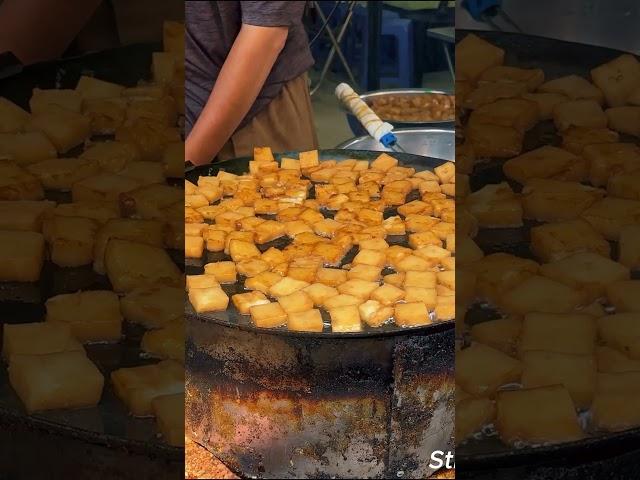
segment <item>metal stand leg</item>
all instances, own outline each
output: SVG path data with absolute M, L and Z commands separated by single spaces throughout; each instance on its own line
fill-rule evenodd
M 455 72 L 450 56 L 448 45 L 446 42 L 442 43 L 444 50 L 445 56 L 452 79 L 455 84 Z
M 348 64 L 340 48 L 339 44 L 343 37 L 350 23 L 355 5 L 353 1 L 349 3 L 348 12 L 344 22 L 341 26 L 336 38 L 330 27 L 324 14 L 318 3 L 314 0 L 314 4 L 322 21 L 325 25 L 324 29 L 326 30 L 332 44 L 332 47 L 323 67 L 319 78 L 315 86 L 311 89 L 310 94 L 313 95 L 318 89 L 322 83 L 333 61 L 335 55 L 337 54 L 353 86 L 357 87 L 358 85 Z

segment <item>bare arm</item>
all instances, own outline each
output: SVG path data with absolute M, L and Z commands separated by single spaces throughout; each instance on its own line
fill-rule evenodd
M 222 68 L 207 102 L 186 140 L 185 149 L 185 159 L 199 165 L 210 162 L 232 135 L 255 101 L 280 52 L 285 44 L 288 33 L 288 27 L 262 27 L 243 24 L 241 29 Z
M 102 0 L 5 0 L 0 6 L 0 53 L 11 51 L 25 64 L 57 58 L 63 53 L 89 19 Z

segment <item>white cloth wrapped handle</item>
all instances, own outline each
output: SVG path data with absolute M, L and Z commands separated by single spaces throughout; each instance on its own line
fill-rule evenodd
M 348 109 L 356 116 L 371 137 L 382 143 L 387 143 L 381 139 L 394 130 L 391 124 L 382 121 L 375 113 L 359 96 L 347 83 L 341 83 L 335 88 L 335 93 L 338 99 L 343 102 Z

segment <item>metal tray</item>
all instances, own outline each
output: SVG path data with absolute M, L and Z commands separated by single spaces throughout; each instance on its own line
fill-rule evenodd
M 269 329 L 255 327 L 248 316 L 239 314 L 231 302 L 227 311 L 196 314 L 187 300 L 185 304 L 185 314 L 187 318 L 195 318 L 240 329 L 279 335 L 313 337 L 364 337 L 406 334 L 411 331 L 420 334 L 434 333 L 452 326 L 453 320 L 438 322 L 416 328 L 403 328 L 390 324 L 377 328 L 365 327 L 361 332 L 349 333 L 332 333 L 329 328 L 328 319 L 324 310 L 325 326 L 324 332 L 291 332 L 284 327 Z M 186 173 L 186 178 L 195 183 L 200 176 L 216 175 L 220 169 L 235 174 L 243 174 L 248 172 L 250 158 L 245 157 L 193 168 Z M 379 156 L 379 152 L 355 150 L 319 150 L 320 160 L 334 160 L 341 161 L 349 159 L 372 160 Z M 394 152 L 393 156 L 398 159 L 401 165 L 414 168 L 418 171 L 431 170 L 445 161 L 438 159 Z M 187 274 L 201 274 L 204 269 L 204 264 L 215 261 L 229 260 L 228 256 L 223 253 L 206 252 L 202 259 L 185 259 L 185 269 Z M 281 239 L 258 246 L 263 251 L 275 245 L 281 248 L 288 244 L 288 240 Z M 223 289 L 230 295 L 242 291 L 242 282 L 230 285 L 223 285 Z M 388 238 L 389 243 L 406 245 L 406 236 L 393 236 Z M 274 155 L 278 161 L 283 157 L 297 157 L 297 152 L 287 152 Z M 349 263 L 356 252 L 354 247 L 344 258 L 342 264 Z M 395 209 L 385 210 L 385 218 L 395 214 Z
M 183 473 L 184 449 L 167 445 L 158 437 L 155 419 L 131 417 L 122 403 L 114 394 L 109 379 L 110 372 L 118 368 L 147 364 L 154 362 L 141 356 L 140 341 L 145 329 L 125 322 L 123 326 L 124 339 L 119 343 L 86 345 L 87 354 L 105 376 L 105 387 L 98 407 L 78 410 L 58 410 L 27 415 L 19 399 L 9 384 L 6 365 L 0 366 L 0 445 L 0 475 L 42 477 L 46 475 L 90 476 L 95 478 L 171 478 Z M 160 45 L 140 44 L 24 67 L 20 73 L 0 80 L 0 94 L 27 109 L 33 88 L 74 88 L 81 75 L 90 75 L 127 86 L 134 86 L 149 77 L 151 70 L 151 53 L 160 49 Z M 39 282 L 29 283 L 0 283 L 0 323 L 23 323 L 43 320 L 45 314 L 44 303 L 51 296 L 81 290 L 112 289 L 107 277 L 96 274 L 90 266 L 74 268 L 60 268 L 46 261 Z M 46 197 L 59 203 L 71 202 L 69 192 L 46 192 Z M 169 251 L 176 264 L 184 268 L 183 251 Z M 78 147 L 64 156 L 77 156 L 83 150 Z M 174 179 L 168 183 L 183 183 Z
M 456 448 L 456 457 L 460 478 L 520 478 L 539 478 L 527 476 L 544 470 L 548 476 L 543 478 L 600 478 L 620 472 L 626 472 L 620 478 L 637 478 L 640 473 L 638 462 L 640 458 L 640 427 L 616 433 L 602 434 L 578 441 L 555 445 L 515 449 L 505 446 L 495 437 L 469 440 Z M 457 42 L 471 32 L 505 50 L 505 64 L 525 68 L 543 68 L 547 79 L 573 74 L 588 77 L 590 69 L 623 53 L 617 50 L 521 34 L 489 31 L 467 31 L 457 30 Z M 485 253 L 506 252 L 522 257 L 533 258 L 529 245 L 529 232 L 534 223 L 526 221 L 524 227 L 509 229 L 481 229 L 475 240 Z M 492 160 L 485 163 L 477 164 L 470 178 L 471 190 L 475 191 L 487 184 L 508 181 L 516 191 L 520 191 L 520 185 L 506 178 L 502 170 L 503 160 Z M 551 121 L 544 121 L 525 134 L 523 152 L 545 145 L 560 145 L 561 141 Z M 500 317 L 496 311 L 476 306 L 467 313 L 466 322 L 473 323 Z M 639 143 L 638 138 L 621 136 L 621 141 L 632 141 Z
M 398 145 L 408 153 L 451 161 L 455 161 L 455 133 L 453 129 L 421 128 L 411 128 L 409 129 L 399 129 L 392 132 L 397 136 Z M 335 148 L 342 149 L 371 150 L 389 152 L 394 152 L 391 148 L 385 147 L 369 135 L 354 138 L 340 144 Z
M 386 89 L 363 93 L 359 96 L 364 102 L 370 105 L 370 99 L 388 95 L 405 95 L 409 96 L 430 93 L 453 95 L 451 91 L 424 88 L 420 89 Z M 454 124 L 454 119 L 427 122 L 413 121 L 400 121 L 381 118 L 381 120 L 391 123 L 396 129 L 413 128 L 425 128 L 429 127 L 436 128 L 452 128 Z M 341 103 L 341 109 L 345 114 L 350 127 L 355 136 L 367 136 L 367 132 L 358 119 Z

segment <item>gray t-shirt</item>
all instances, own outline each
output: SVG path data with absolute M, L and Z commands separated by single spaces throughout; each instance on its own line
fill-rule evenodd
M 307 35 L 301 21 L 306 1 L 185 1 L 186 44 L 185 49 L 185 76 L 186 130 L 188 134 L 206 103 L 225 60 L 243 24 L 259 26 L 288 26 L 289 30 L 286 42 L 254 104 L 240 125 L 242 127 L 273 99 L 279 94 L 284 84 L 302 74 L 312 66 L 314 61 L 309 48 Z

